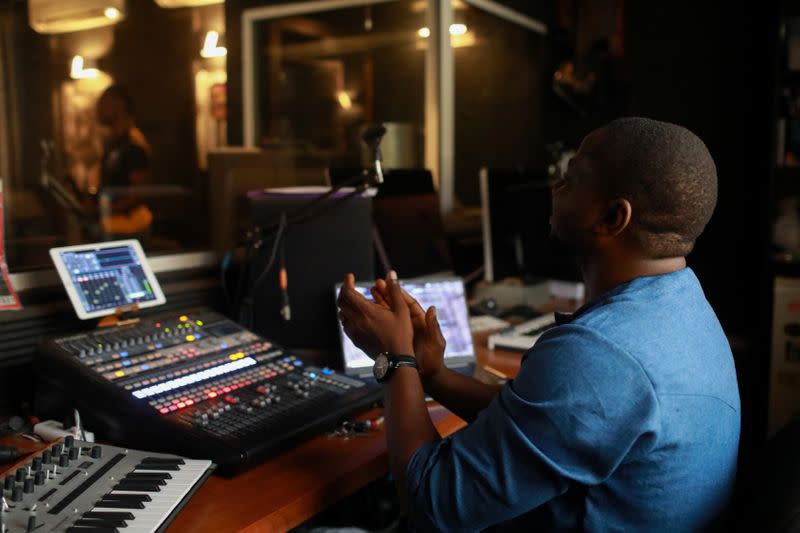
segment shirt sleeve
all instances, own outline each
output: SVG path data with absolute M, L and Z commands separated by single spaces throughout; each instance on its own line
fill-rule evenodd
M 518 375 L 468 427 L 449 437 L 423 446 L 414 453 L 407 467 L 407 487 L 412 508 L 412 519 L 419 531 L 454 530 L 478 530 L 523 514 L 566 492 L 571 484 L 596 485 L 607 479 L 635 446 L 647 446 L 658 427 L 658 403 L 650 381 L 638 362 L 617 346 L 586 327 L 570 324 L 552 329 L 526 354 Z

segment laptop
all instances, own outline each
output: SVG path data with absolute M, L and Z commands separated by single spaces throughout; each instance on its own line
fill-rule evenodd
M 462 279 L 457 277 L 438 277 L 434 279 L 401 280 L 400 285 L 427 310 L 432 304 L 437 310 L 437 316 L 443 335 L 447 342 L 444 362 L 447 367 L 464 374 L 472 375 L 475 364 L 475 351 L 469 324 L 464 284 Z M 337 314 L 337 321 L 340 334 L 344 373 L 367 380 L 374 380 L 372 373 L 373 361 L 368 355 L 354 345 L 343 329 Z M 370 282 L 358 282 L 355 288 L 369 300 L 373 300 L 369 290 L 374 284 Z M 342 285 L 340 282 L 334 289 L 337 299 Z

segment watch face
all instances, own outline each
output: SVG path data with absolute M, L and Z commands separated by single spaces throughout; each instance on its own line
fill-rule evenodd
M 389 360 L 385 355 L 381 354 L 376 357 L 373 367 L 373 374 L 376 380 L 380 382 L 385 378 L 389 370 Z

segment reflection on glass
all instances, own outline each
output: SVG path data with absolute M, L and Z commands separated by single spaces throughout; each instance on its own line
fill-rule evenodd
M 425 2 L 398 1 L 267 20 L 256 24 L 257 141 L 259 145 L 281 162 L 281 172 L 295 176 L 295 183 L 316 182 L 325 167 L 355 167 L 369 165 L 369 154 L 360 139 L 366 124 L 378 121 L 386 123 L 388 131 L 383 144 L 384 167 L 418 167 L 423 165 L 425 40 L 418 32 L 425 22 Z
M 47 35 L 38 34 L 29 26 L 26 1 L 0 3 L 0 86 L 8 90 L 0 91 L 0 174 L 7 192 L 5 228 L 8 260 L 12 272 L 50 266 L 48 248 L 118 238 L 139 238 L 148 253 L 177 252 L 208 247 L 209 233 L 197 229 L 207 210 L 205 158 L 207 151 L 225 143 L 226 118 L 224 7 L 219 5 L 177 10 L 164 9 L 152 2 L 128 2 L 125 17 L 108 27 Z
M 456 195 L 463 203 L 477 205 L 480 201 L 478 182 L 479 169 L 483 166 L 504 168 L 519 167 L 535 168 L 544 166 L 544 153 L 542 132 L 543 114 L 544 37 L 540 34 L 470 6 L 455 11 L 455 22 L 450 26 L 451 40 L 454 50 L 455 74 L 455 174 Z

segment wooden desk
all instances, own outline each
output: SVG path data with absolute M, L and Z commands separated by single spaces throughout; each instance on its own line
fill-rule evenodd
M 192 533 L 210 531 L 217 533 L 241 531 L 248 532 L 280 532 L 296 527 L 338 501 L 388 473 L 388 455 L 383 431 L 379 430 L 368 436 L 348 439 L 318 436 L 231 479 L 212 476 L 199 490 L 168 529 L 169 533 Z M 476 338 L 478 364 L 487 365 L 510 376 L 515 375 L 521 358 L 521 353 L 486 349 L 486 334 L 478 334 Z M 441 435 L 446 436 L 465 426 L 465 422 L 437 404 L 431 404 L 430 411 L 434 422 Z M 45 446 L 16 436 L 4 440 L 4 444 L 13 444 L 25 452 L 34 453 Z M 360 418 L 375 418 L 381 414 L 381 409 L 374 409 Z M 0 473 L 14 470 L 15 465 L 0 466 Z M 18 462 L 27 462 L 26 457 Z
M 211 477 L 192 499 L 169 528 L 167 533 L 184 533 L 205 531 L 224 532 L 243 531 L 248 533 L 285 531 L 299 525 L 338 501 L 384 475 L 388 472 L 388 455 L 383 430 L 367 437 L 356 437 L 348 440 L 319 436 L 231 479 Z M 486 334 L 476 336 L 478 363 L 490 366 L 510 376 L 516 375 L 522 353 L 487 349 Z M 434 422 L 442 437 L 451 434 L 464 426 L 465 422 L 440 406 L 432 404 L 430 411 Z M 382 410 L 376 409 L 363 416 L 370 418 L 378 416 Z

